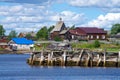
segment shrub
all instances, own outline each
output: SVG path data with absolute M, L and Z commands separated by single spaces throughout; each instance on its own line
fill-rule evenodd
M 100 46 L 100 42 L 97 40 L 95 40 L 93 44 L 94 48 L 99 48 Z

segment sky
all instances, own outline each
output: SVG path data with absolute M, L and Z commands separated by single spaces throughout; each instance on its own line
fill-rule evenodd
M 70 26 L 74 25 L 77 27 L 94 27 L 103 28 L 106 30 L 110 30 L 113 24 L 120 23 L 120 0 L 81 0 L 0 0 L 0 23 L 5 29 L 7 35 L 12 30 L 14 30 L 19 33 L 20 32 L 26 32 L 33 31 L 37 32 L 38 30 L 44 26 L 51 27 L 49 26 L 55 25 L 58 20 L 59 22 L 59 18 L 63 18 L 62 19 L 67 27 Z

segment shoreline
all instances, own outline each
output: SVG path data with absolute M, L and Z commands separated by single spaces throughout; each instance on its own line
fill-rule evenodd
M 22 54 L 27 53 L 31 53 L 31 51 L 16 51 L 4 50 L 0 50 L 0 54 Z

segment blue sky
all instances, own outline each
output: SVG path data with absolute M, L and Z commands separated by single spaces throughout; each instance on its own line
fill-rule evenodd
M 106 30 L 110 30 L 113 24 L 118 23 L 120 23 L 120 0 L 103 0 L 105 1 L 97 0 L 0 0 L 0 24 L 2 24 L 6 30 L 6 34 L 10 34 L 8 33 L 12 30 L 16 30 L 18 33 L 21 32 L 38 31 L 41 27 L 55 25 L 56 23 L 59 19 L 61 17 L 64 22 L 65 22 L 66 26 L 70 26 L 74 25 L 77 27 L 94 27 L 103 28 Z

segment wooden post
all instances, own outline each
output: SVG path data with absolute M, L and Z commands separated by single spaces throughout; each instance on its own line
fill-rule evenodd
M 66 66 L 67 56 L 66 55 L 66 51 L 64 51 L 63 56 L 63 66 Z
M 35 52 L 35 46 L 32 51 Z
M 91 54 L 87 53 L 88 55 L 86 63 L 85 67 L 86 66 L 87 68 L 90 60 L 90 55 Z
M 40 65 L 42 65 L 44 58 L 43 51 L 41 52 L 40 61 Z
M 52 50 L 51 53 L 51 57 L 50 55 L 51 61 L 50 59 L 51 65 L 52 67 L 53 65 L 53 56 L 54 52 Z
M 50 64 L 51 56 L 49 52 L 48 55 L 48 60 L 47 64 L 49 67 Z
M 81 61 L 82 55 L 84 51 L 84 49 L 82 49 L 78 58 L 76 65 L 79 66 Z
M 36 54 L 32 53 L 30 59 L 30 64 L 33 65 L 33 63 L 35 55 Z
M 104 68 L 106 65 L 106 48 L 104 51 L 104 58 L 103 61 L 104 59 L 103 63 L 104 61 L 103 66 Z
M 101 61 L 100 55 L 98 53 L 97 56 L 97 62 L 96 66 L 98 67 Z
M 120 50 L 118 53 L 118 67 L 120 67 Z
M 93 65 L 93 57 L 94 59 L 93 53 L 91 53 L 90 60 L 90 67 L 94 66 Z

